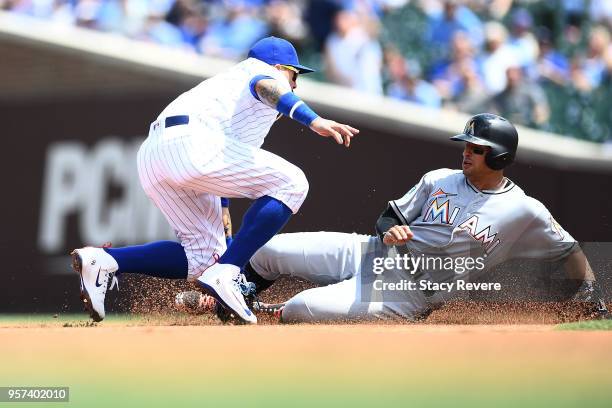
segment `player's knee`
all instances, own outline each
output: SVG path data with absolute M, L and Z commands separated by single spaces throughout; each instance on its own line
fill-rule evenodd
M 288 301 L 287 302 L 284 307 L 281 316 L 281 321 L 284 323 L 299 323 L 310 322 L 313 320 L 313 316 L 308 306 L 306 297 L 303 292 L 295 296 Z
M 292 165 L 285 169 L 284 168 L 283 176 L 280 184 L 277 184 L 278 190 L 271 194 L 287 205 L 291 209 L 293 213 L 297 212 L 306 198 L 309 188 L 309 183 L 303 171 L 296 166 Z
M 308 192 L 309 188 L 309 183 L 304 172 L 296 166 L 294 166 L 290 174 L 290 179 L 288 188 L 291 189 L 294 194 L 306 196 Z
M 295 193 L 297 197 L 296 201 L 299 201 L 300 206 L 305 200 L 309 190 L 309 183 L 304 173 L 301 169 L 297 168 L 296 175 L 294 179 Z
M 286 238 L 286 234 L 278 234 L 274 236 L 266 243 L 262 247 L 258 249 L 251 259 L 251 260 L 258 264 L 262 264 L 268 261 L 277 259 L 277 257 L 282 255 L 287 249 Z

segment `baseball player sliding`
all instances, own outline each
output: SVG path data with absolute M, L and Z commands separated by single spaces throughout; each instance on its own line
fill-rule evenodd
M 258 41 L 251 49 L 247 59 L 185 92 L 168 105 L 151 125 L 148 137 L 142 145 L 137 156 L 139 177 L 146 194 L 163 213 L 174 229 L 180 242 L 164 241 L 123 248 L 101 248 L 87 247 L 73 250 L 73 267 L 81 276 L 81 296 L 94 321 L 101 321 L 105 316 L 104 302 L 108 284 L 115 286 L 119 273 L 136 273 L 159 277 L 195 280 L 204 290 L 245 323 L 257 323 L 256 317 L 246 305 L 240 285 L 245 283 L 241 270 L 256 251 L 281 229 L 293 213 L 298 211 L 308 192 L 308 181 L 300 169 L 278 156 L 259 148 L 279 113 L 299 122 L 323 137 L 331 137 L 348 148 L 358 129 L 320 117 L 294 93 L 298 75 L 314 71 L 300 64 L 295 49 L 288 41 L 273 36 Z M 222 216 L 222 201 L 221 197 L 243 197 L 255 200 L 243 217 L 242 226 L 228 249 L 226 245 Z
M 465 143 L 461 170 L 441 169 L 429 172 L 401 198 L 391 201 L 376 223 L 377 236 L 371 236 L 332 232 L 309 232 L 278 235 L 257 252 L 245 269 L 246 277 L 262 291 L 282 275 L 302 278 L 322 286 L 304 291 L 289 299 L 284 305 L 264 306 L 264 309 L 280 312 L 281 322 L 316 322 L 394 317 L 398 316 L 411 320 L 422 317 L 454 296 L 470 282 L 480 277 L 493 266 L 514 258 L 531 258 L 562 261 L 571 281 L 579 288 L 577 299 L 596 302 L 602 313 L 607 313 L 588 262 L 575 240 L 554 219 L 542 203 L 526 195 L 520 187 L 504 176 L 504 168 L 513 162 L 518 142 L 517 132 L 513 125 L 502 117 L 486 113 L 474 116 L 468 122 L 463 133 L 450 138 Z M 412 259 L 422 262 L 416 271 L 394 267 L 377 276 L 373 271 L 373 260 L 379 255 L 391 260 L 406 248 Z M 210 304 L 205 298 L 187 293 L 177 295 L 177 303 L 194 307 Z M 425 260 L 455 260 L 455 270 L 425 270 Z M 387 299 L 375 290 L 382 287 L 381 277 L 390 282 L 407 282 Z M 459 261 L 474 258 L 471 271 L 457 273 Z

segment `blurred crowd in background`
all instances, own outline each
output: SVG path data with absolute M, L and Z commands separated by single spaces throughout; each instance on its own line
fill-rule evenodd
M 374 94 L 382 94 L 434 108 L 453 109 L 468 113 L 487 111 L 501 114 L 515 123 L 597 142 L 612 142 L 612 0 L 0 0 L 0 9 L 101 31 L 116 32 L 133 38 L 184 49 L 203 54 L 239 60 L 244 57 L 253 43 L 264 36 L 275 35 L 291 40 L 298 49 L 302 63 L 319 69 L 312 77 Z

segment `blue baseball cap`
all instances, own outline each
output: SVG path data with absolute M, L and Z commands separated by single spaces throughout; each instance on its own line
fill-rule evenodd
M 291 66 L 297 69 L 301 75 L 302 74 L 314 72 L 314 70 L 299 63 L 297 53 L 293 45 L 288 41 L 278 37 L 270 36 L 257 41 L 250 49 L 248 55 L 249 58 L 254 58 L 272 65 L 278 64 Z

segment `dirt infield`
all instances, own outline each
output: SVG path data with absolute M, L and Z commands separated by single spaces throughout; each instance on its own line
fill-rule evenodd
M 608 406 L 612 398 L 612 332 L 557 332 L 548 325 L 390 325 L 192 326 L 151 326 L 148 320 L 126 321 L 112 320 L 92 327 L 73 327 L 79 324 L 11 322 L 0 325 L 0 343 L 3 368 L 0 372 L 0 385 L 70 385 L 71 401 L 67 406 L 184 406 L 335 406 L 341 403 L 351 406 L 511 406 Z
M 185 406 L 212 407 L 322 407 L 343 405 L 351 408 L 379 406 L 525 407 L 607 407 L 612 405 L 612 331 L 561 331 L 554 328 L 556 323 L 591 319 L 590 309 L 578 304 L 508 302 L 504 303 L 454 302 L 434 312 L 424 321 L 416 323 L 389 321 L 364 324 L 306 325 L 279 325 L 276 320 L 260 316 L 261 326 L 224 326 L 212 315 L 189 315 L 172 311 L 174 295 L 180 290 L 191 289 L 185 282 L 125 281 L 122 287 L 122 297 L 111 299 L 115 308 L 133 312 L 126 314 L 111 313 L 101 324 L 92 324 L 85 314 L 38 317 L 0 317 L 0 385 L 70 386 L 70 401 L 66 407 L 146 406 L 151 407 Z M 307 287 L 304 282 L 282 281 L 262 296 L 265 302 L 278 302 Z
M 577 303 L 555 302 L 495 302 L 473 301 L 455 301 L 448 304 L 430 314 L 422 323 L 430 324 L 554 324 L 586 320 L 595 317 L 593 306 Z M 148 314 L 155 312 L 165 314 L 174 310 L 174 298 L 177 293 L 184 290 L 199 290 L 196 286 L 183 281 L 172 281 L 157 279 L 141 279 L 137 277 L 127 276 L 122 282 L 123 288 L 120 296 L 115 303 L 116 309 L 133 313 Z M 261 294 L 261 301 L 269 303 L 277 303 L 284 302 L 298 292 L 313 287 L 310 283 L 294 279 L 286 279 L 282 278 L 269 289 Z M 261 324 L 274 324 L 276 321 L 264 316 L 258 316 Z M 216 319 L 211 319 L 209 324 L 217 324 Z M 402 320 L 393 323 L 407 323 Z

